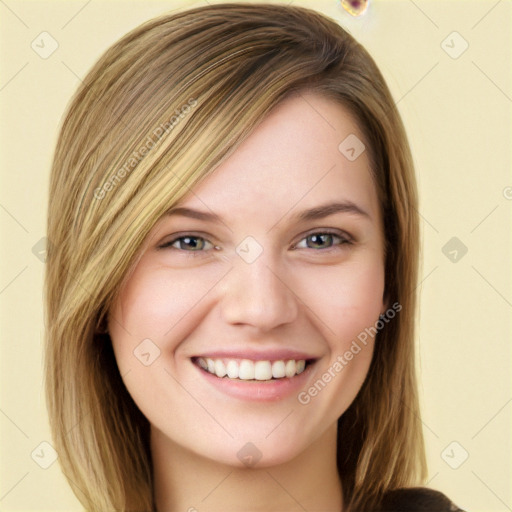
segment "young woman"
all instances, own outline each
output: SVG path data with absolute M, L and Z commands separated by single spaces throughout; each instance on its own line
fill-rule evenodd
M 54 439 L 64 473 L 86 510 L 177 511 L 294 511 L 456 510 L 442 494 L 417 488 L 425 476 L 425 460 L 415 380 L 413 343 L 418 254 L 417 198 L 412 162 L 403 126 L 383 78 L 368 53 L 336 23 L 312 11 L 288 5 L 220 4 L 165 16 L 142 25 L 109 49 L 88 75 L 69 108 L 57 146 L 51 180 L 47 264 L 47 398 Z

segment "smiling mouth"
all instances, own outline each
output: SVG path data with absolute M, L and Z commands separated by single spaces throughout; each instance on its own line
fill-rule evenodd
M 315 360 L 277 360 L 275 361 L 263 360 L 254 361 L 249 359 L 234 359 L 197 357 L 193 359 L 194 364 L 207 372 L 220 378 L 223 378 L 242 381 L 273 381 L 277 380 L 290 379 L 304 372 L 307 366 L 313 363 Z

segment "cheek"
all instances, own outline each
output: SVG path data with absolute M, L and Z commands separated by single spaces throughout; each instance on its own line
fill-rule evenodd
M 344 268 L 336 267 L 320 269 L 315 276 L 302 283 L 304 296 L 308 297 L 307 304 L 318 317 L 326 337 L 333 348 L 341 349 L 355 337 L 366 328 L 375 324 L 383 307 L 384 279 L 384 269 L 380 259 L 370 263 L 355 263 Z M 315 282 L 315 286 L 310 285 Z
M 311 385 L 298 396 L 299 403 L 315 410 L 315 414 L 327 417 L 334 422 L 345 412 L 357 395 L 367 375 L 373 354 L 375 326 L 383 307 L 384 277 L 384 269 L 380 259 L 370 262 L 354 264 L 343 268 L 321 269 L 323 276 L 317 275 L 313 282 L 323 285 L 311 287 L 307 295 L 312 298 L 310 303 L 317 319 L 316 324 L 321 331 L 328 347 L 328 355 L 315 376 Z
M 109 329 L 118 362 L 124 361 L 128 364 L 129 358 L 133 358 L 133 351 L 143 340 L 150 339 L 163 351 L 173 351 L 177 345 L 197 323 L 197 316 L 201 311 L 200 304 L 215 284 L 223 276 L 222 270 L 203 272 L 199 269 L 194 270 L 194 280 L 190 276 L 190 272 L 165 269 L 145 271 L 139 270 L 134 272 L 122 288 L 109 314 Z

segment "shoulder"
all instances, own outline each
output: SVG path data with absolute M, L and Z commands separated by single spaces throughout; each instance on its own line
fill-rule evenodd
M 416 487 L 414 488 L 405 488 L 389 491 L 384 495 L 380 506 L 375 512 L 463 512 L 460 508 L 455 505 L 441 492 L 425 488 Z

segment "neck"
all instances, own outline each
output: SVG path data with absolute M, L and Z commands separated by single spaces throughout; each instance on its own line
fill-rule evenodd
M 192 512 L 236 512 L 240 511 L 263 512 L 314 510 L 321 510 L 327 512 L 340 512 L 343 508 L 342 490 L 336 466 L 336 423 L 317 440 L 295 458 L 280 465 L 262 468 L 239 468 L 225 465 L 203 457 L 174 443 L 158 430 L 152 427 L 151 432 L 151 449 L 153 462 L 154 488 L 157 512 L 187 511 Z

